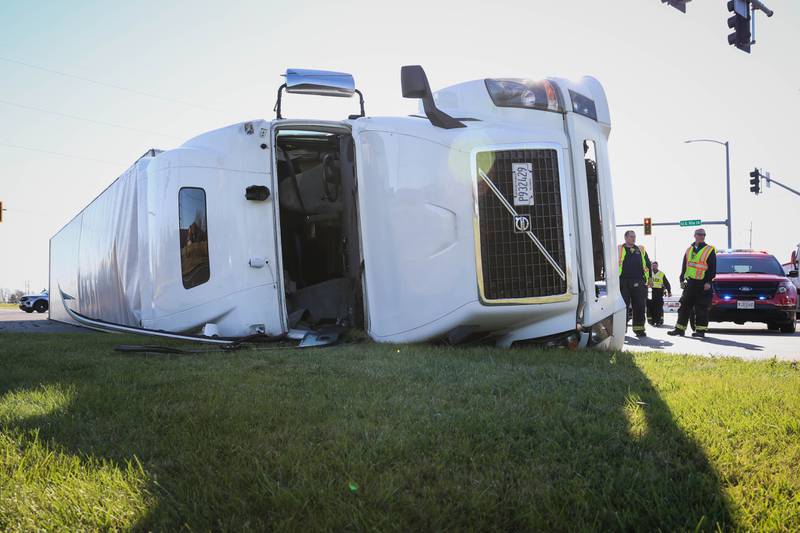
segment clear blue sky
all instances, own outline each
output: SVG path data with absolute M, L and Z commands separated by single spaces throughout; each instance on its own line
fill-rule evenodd
M 423 63 L 434 89 L 456 82 L 490 76 L 540 77 L 594 75 L 603 83 L 609 96 L 613 123 L 610 148 L 618 222 L 636 222 L 649 215 L 655 222 L 685 218 L 724 219 L 724 150 L 713 144 L 683 145 L 686 138 L 709 137 L 731 141 L 735 246 L 747 246 L 751 220 L 754 246 L 774 252 L 783 262 L 799 239 L 800 199 L 775 188 L 758 198 L 748 192 L 748 173 L 756 164 L 800 188 L 795 151 L 800 112 L 800 2 L 769 0 L 776 16 L 759 20 L 758 42 L 750 56 L 727 45 L 725 0 L 692 1 L 685 16 L 655 0 L 530 2 L 431 2 L 128 2 L 29 2 L 6 0 L 0 6 L 0 199 L 8 209 L 0 228 L 0 287 L 41 289 L 47 285 L 48 238 L 149 147 L 170 148 L 203 131 L 250 118 L 271 118 L 276 89 L 286 66 L 351 71 L 365 96 L 368 114 L 405 114 L 415 109 L 415 102 L 400 98 L 399 69 L 402 64 Z M 680 255 L 691 236 L 691 230 L 656 229 L 656 237 L 643 240 L 671 277 L 676 278 Z M 339 118 L 356 110 L 352 100 L 290 96 L 285 103 L 286 116 Z M 25 66 L 9 59 L 129 89 L 111 88 Z M 709 241 L 724 247 L 725 228 L 709 227 Z M 51 113 L 59 113 L 97 121 L 89 122 Z

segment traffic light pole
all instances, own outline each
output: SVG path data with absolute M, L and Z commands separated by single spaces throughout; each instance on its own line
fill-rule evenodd
M 653 226 L 671 226 L 692 227 L 683 225 L 679 222 L 654 222 L 650 224 Z M 707 221 L 703 220 L 700 224 L 695 224 L 696 226 L 717 225 L 727 225 L 727 222 L 723 220 L 715 221 Z M 640 227 L 644 225 L 641 223 L 634 224 L 617 224 L 616 227 L 618 228 L 633 227 Z
M 728 248 L 732 249 L 732 223 L 731 194 L 730 164 L 729 144 L 728 140 L 724 143 L 726 155 L 726 185 L 727 207 L 727 234 Z
M 711 139 L 696 139 L 684 141 L 686 144 L 697 142 L 710 142 L 725 146 L 726 164 L 726 194 L 727 198 L 726 202 L 727 208 L 727 219 L 725 223 L 727 227 L 727 233 L 728 249 L 732 248 L 732 227 L 731 192 L 730 169 L 730 161 L 729 142 L 727 141 L 723 142 Z
M 773 183 L 795 194 L 796 195 L 800 196 L 800 191 L 794 189 L 788 186 L 783 184 L 776 180 L 768 176 L 763 176 L 766 180 L 768 185 Z

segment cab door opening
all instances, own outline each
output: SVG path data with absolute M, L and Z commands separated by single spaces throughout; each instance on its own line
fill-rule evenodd
M 361 260 L 358 223 L 354 144 L 349 131 L 343 128 L 292 126 L 277 130 L 275 138 L 281 248 L 286 308 L 290 328 L 317 328 L 329 325 L 363 328 L 363 300 L 361 290 Z

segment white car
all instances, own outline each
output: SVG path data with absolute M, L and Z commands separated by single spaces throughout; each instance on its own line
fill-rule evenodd
M 19 308 L 27 313 L 31 313 L 35 311 L 38 313 L 43 313 L 48 311 L 49 305 L 49 296 L 47 291 L 43 291 L 41 294 L 35 295 L 26 295 L 20 298 Z
M 799 295 L 800 293 L 800 277 L 798 277 L 798 271 L 800 268 L 800 244 L 798 244 L 797 249 L 792 252 L 790 262 L 782 264 L 782 267 L 785 274 L 795 286 L 797 289 Z M 800 297 L 798 300 L 798 311 L 800 311 Z

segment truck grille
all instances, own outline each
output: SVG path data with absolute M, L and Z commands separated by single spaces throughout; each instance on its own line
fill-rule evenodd
M 715 290 L 720 297 L 729 296 L 735 299 L 757 299 L 761 298 L 769 299 L 773 298 L 778 287 L 778 283 L 771 281 L 719 281 L 714 283 Z
M 480 261 L 484 300 L 520 299 L 562 295 L 568 290 L 566 282 L 528 235 L 515 229 L 515 218 L 478 173 L 477 182 Z M 566 271 L 563 231 L 563 223 L 557 151 L 552 149 L 528 149 L 478 152 L 477 165 L 518 214 L 529 218 L 531 231 L 564 272 Z M 514 205 L 513 167 L 514 163 L 530 163 L 533 171 L 533 205 Z

